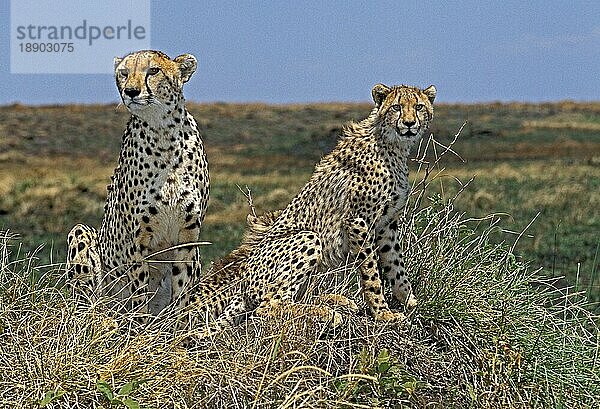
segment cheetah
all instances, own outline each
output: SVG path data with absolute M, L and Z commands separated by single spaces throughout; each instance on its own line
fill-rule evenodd
M 209 192 L 208 165 L 201 137 L 195 120 L 185 107 L 183 86 L 196 70 L 197 62 L 193 55 L 184 54 L 172 59 L 160 51 L 145 50 L 131 53 L 114 61 L 116 85 L 123 103 L 131 115 L 123 135 L 118 164 L 112 177 L 99 233 L 89 226 L 79 224 L 74 226 L 68 235 L 67 265 L 75 282 L 75 287 L 92 294 L 117 295 L 126 308 L 138 311 L 141 318 L 149 313 L 156 314 L 174 301 L 181 307 L 189 302 L 185 288 L 192 286 L 200 270 L 197 248 L 190 243 L 197 242 L 206 211 Z
M 400 244 L 399 222 L 409 194 L 408 168 L 407 162 L 411 148 L 425 133 L 433 116 L 433 104 L 436 94 L 434 85 L 424 89 L 404 85 L 389 87 L 378 83 L 371 91 L 375 105 L 368 117 L 360 122 L 346 124 L 335 148 L 318 163 L 310 180 L 283 210 L 257 217 L 249 216 L 247 230 L 240 246 L 222 260 L 214 264 L 211 270 L 200 282 L 194 301 L 199 315 L 207 318 L 208 328 L 204 335 L 233 324 L 244 314 L 255 309 L 258 315 L 270 314 L 281 309 L 295 311 L 300 305 L 294 303 L 310 276 L 318 271 L 336 268 L 349 259 L 357 263 L 362 292 L 372 315 L 377 321 L 397 321 L 405 318 L 401 312 L 391 310 L 384 297 L 380 270 L 391 286 L 394 297 L 410 308 L 418 303 L 408 280 Z M 325 318 L 337 320 L 334 310 L 328 307 L 309 306 L 310 313 Z M 344 304 L 354 309 L 354 303 L 341 297 L 328 297 L 331 302 Z

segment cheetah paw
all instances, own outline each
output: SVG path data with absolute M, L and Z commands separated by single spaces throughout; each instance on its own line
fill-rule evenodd
M 332 306 L 336 306 L 341 307 L 348 309 L 351 313 L 358 313 L 359 309 L 358 305 L 351 299 L 345 296 L 337 294 L 323 294 L 319 296 L 321 301 Z
M 396 322 L 402 321 L 406 318 L 403 313 L 389 310 L 385 310 L 378 312 L 375 316 L 375 321 Z

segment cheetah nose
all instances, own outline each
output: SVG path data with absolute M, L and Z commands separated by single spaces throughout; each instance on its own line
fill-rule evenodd
M 126 88 L 124 91 L 125 94 L 131 98 L 133 98 L 139 95 L 141 91 L 139 89 L 135 88 Z
M 415 125 L 416 121 L 412 120 L 413 121 L 403 121 L 403 123 L 406 127 L 410 128 Z

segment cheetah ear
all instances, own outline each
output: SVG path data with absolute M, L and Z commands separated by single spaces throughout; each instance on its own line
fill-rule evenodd
M 192 75 L 196 71 L 197 65 L 197 60 L 193 55 L 189 54 L 184 54 L 175 58 L 174 61 L 178 66 L 181 74 L 181 78 L 184 83 L 188 81 Z
M 382 84 L 377 84 L 373 87 L 372 92 L 372 96 L 374 101 L 377 108 L 379 108 L 391 90 L 390 88 Z
M 114 57 L 113 64 L 114 62 L 114 68 L 116 71 L 117 66 L 123 61 L 123 58 L 118 57 Z
M 434 85 L 430 85 L 429 87 L 423 90 L 423 92 L 428 98 L 432 104 L 436 96 L 436 89 Z

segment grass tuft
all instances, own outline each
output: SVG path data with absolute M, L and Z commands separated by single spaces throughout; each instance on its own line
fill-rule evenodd
M 223 332 L 187 351 L 177 344 L 183 335 L 171 332 L 178 313 L 170 310 L 145 326 L 134 325 L 129 315 L 116 316 L 108 309 L 106 298 L 87 306 L 76 303 L 66 289 L 57 284 L 64 280 L 64 266 L 39 266 L 34 254 L 20 255 L 18 239 L 5 232 L 0 237 L 0 407 L 87 408 L 91 407 L 256 408 L 329 407 L 333 408 L 400 407 L 466 407 L 499 408 L 598 407 L 600 400 L 599 330 L 597 317 L 592 315 L 582 294 L 569 287 L 558 289 L 555 279 L 544 278 L 513 254 L 508 244 L 498 244 L 492 237 L 500 232 L 497 216 L 476 220 L 454 210 L 453 202 L 435 194 L 427 199 L 427 182 L 422 183 L 426 187 L 412 196 L 412 205 L 404 219 L 406 260 L 420 303 L 402 324 L 378 324 L 366 315 L 364 302 L 358 315 L 345 314 L 345 323 L 335 328 L 306 316 L 249 317 L 243 324 Z M 315 293 L 338 292 L 359 301 L 358 286 L 352 264 L 314 278 L 304 301 L 316 302 Z

